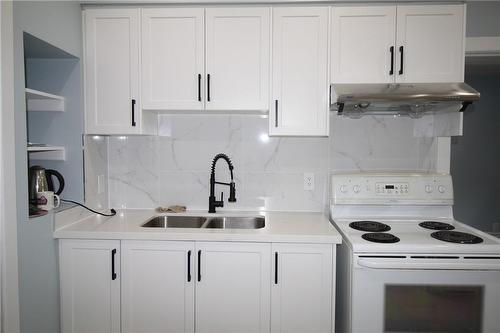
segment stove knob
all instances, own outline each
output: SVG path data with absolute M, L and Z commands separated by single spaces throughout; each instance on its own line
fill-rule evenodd
M 360 192 L 360 188 L 359 185 L 355 185 L 353 186 L 353 190 L 355 193 L 359 193 Z
M 340 188 L 340 192 L 345 193 L 347 192 L 347 186 L 345 185 L 341 185 Z
M 445 186 L 441 185 L 438 186 L 438 190 L 440 193 L 444 193 L 446 190 Z
M 433 189 L 431 185 L 426 185 L 425 187 L 425 191 L 428 193 L 432 193 Z

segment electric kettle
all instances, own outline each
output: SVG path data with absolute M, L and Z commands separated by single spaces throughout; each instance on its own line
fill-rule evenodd
M 29 199 L 31 203 L 36 202 L 36 196 L 37 192 L 52 191 L 54 192 L 54 194 L 60 195 L 64 189 L 65 183 L 63 176 L 56 170 L 46 169 L 40 166 L 33 166 L 29 168 Z M 51 177 L 56 177 L 59 185 L 57 190 L 54 189 L 54 183 Z

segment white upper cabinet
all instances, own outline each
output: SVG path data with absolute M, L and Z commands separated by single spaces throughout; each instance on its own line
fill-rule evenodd
M 267 110 L 269 103 L 270 22 L 270 8 L 246 8 L 236 7 L 234 8 L 206 8 L 206 75 L 207 81 L 206 110 Z
M 270 248 L 270 244 L 260 243 L 234 243 L 212 242 L 196 242 L 198 265 L 196 291 L 196 333 L 216 332 L 221 333 L 248 332 L 257 333 L 269 332 L 270 322 Z
M 389 83 L 394 81 L 394 62 L 390 61 L 396 56 L 394 43 L 396 32 L 396 6 L 353 6 L 351 7 L 332 7 L 331 18 L 331 80 L 336 83 L 355 83 L 359 82 L 370 83 Z
M 84 13 L 85 25 L 85 100 L 86 134 L 141 134 L 141 110 L 139 100 L 139 18 L 140 9 L 114 9 L 86 9 Z
M 269 135 L 315 136 L 328 136 L 328 19 L 329 15 L 327 7 L 277 7 L 273 9 L 272 95 L 269 119 Z
M 144 109 L 153 110 L 194 110 L 203 109 L 204 71 L 204 8 L 156 8 L 154 9 L 142 9 L 142 105 Z
M 331 244 L 272 244 L 272 251 L 274 263 L 273 282 L 271 294 L 271 332 L 301 333 L 306 332 L 333 332 L 333 288 L 334 284 L 333 275 L 334 269 L 333 265 L 335 249 Z
M 145 110 L 267 110 L 269 101 L 270 23 L 270 9 L 255 7 L 247 8 L 235 7 L 233 8 L 154 8 L 142 9 L 142 105 Z
M 360 6 L 332 6 L 331 43 L 331 83 L 394 83 L 405 82 L 409 83 L 430 82 L 462 82 L 464 78 L 464 39 L 465 23 L 464 16 L 465 8 L 463 4 L 427 5 L 414 5 L 380 6 L 376 5 Z
M 398 5 L 397 10 L 397 24 L 398 66 L 397 81 L 413 83 L 424 82 L 460 82 L 464 81 L 465 35 L 464 4 L 456 5 Z
M 160 332 L 169 333 L 194 332 L 194 292 L 195 288 L 194 259 L 194 242 L 131 241 L 125 240 L 122 244 L 122 283 L 121 288 L 122 298 L 122 332 Z

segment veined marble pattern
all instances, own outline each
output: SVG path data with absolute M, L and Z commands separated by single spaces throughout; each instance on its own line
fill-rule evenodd
M 84 164 L 85 174 L 85 203 L 91 207 L 98 208 L 105 208 L 109 207 L 108 194 L 109 194 L 108 183 L 108 137 L 102 136 L 85 136 Z M 102 193 L 99 193 L 98 188 L 98 176 L 101 175 L 103 180 L 103 185 Z
M 334 172 L 385 171 L 409 171 L 430 172 L 435 171 L 437 154 L 437 140 L 432 137 L 414 137 L 414 128 L 416 120 L 405 117 L 381 116 L 366 116 L 359 119 L 352 119 L 332 115 L 330 119 L 331 123 L 330 148 L 330 170 Z
M 433 138 L 414 138 L 413 120 L 406 118 L 381 118 L 367 117 L 353 120 L 331 116 L 331 138 L 309 138 L 267 137 L 268 118 L 258 115 L 198 115 L 159 115 L 159 136 L 113 136 L 103 140 L 107 148 L 109 207 L 120 208 L 151 208 L 176 204 L 186 205 L 190 209 L 208 209 L 209 176 L 212 159 L 218 153 L 225 153 L 233 160 L 237 203 L 227 203 L 228 189 L 223 186 L 216 186 L 217 197 L 224 191 L 225 207 L 218 210 L 277 210 L 324 211 L 328 204 L 329 172 L 388 170 L 434 171 L 436 162 L 436 145 Z M 93 143 L 86 146 L 86 162 L 99 164 L 85 169 L 90 190 L 95 186 L 92 180 L 102 169 L 102 160 L 93 156 L 100 153 L 94 148 L 99 144 Z M 303 190 L 303 176 L 304 172 L 313 172 L 315 176 L 315 188 L 312 192 Z M 216 169 L 217 181 L 229 181 L 229 173 L 225 161 L 219 161 Z

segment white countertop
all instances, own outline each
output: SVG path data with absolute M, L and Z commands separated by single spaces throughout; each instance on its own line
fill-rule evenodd
M 122 239 L 200 241 L 237 241 L 260 242 L 288 242 L 311 243 L 326 243 L 339 244 L 342 240 L 341 236 L 331 224 L 327 216 L 321 213 L 299 212 L 226 212 L 214 214 L 209 214 L 205 211 L 189 211 L 185 213 L 171 214 L 159 214 L 150 209 L 139 209 L 117 210 L 117 215 L 112 217 L 106 217 L 87 212 L 78 206 L 60 213 L 56 214 L 54 238 L 93 239 Z M 211 229 L 189 228 L 144 228 L 140 226 L 150 218 L 157 215 L 196 216 L 254 216 L 258 215 L 265 216 L 265 227 L 260 229 Z

